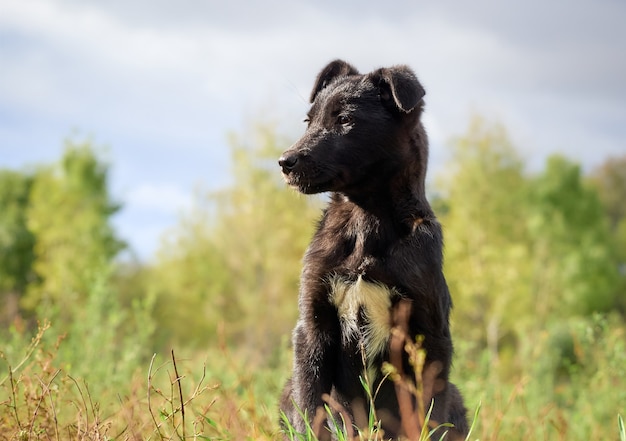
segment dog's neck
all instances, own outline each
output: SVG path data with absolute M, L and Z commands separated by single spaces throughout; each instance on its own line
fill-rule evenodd
M 425 194 L 426 156 L 419 163 L 407 160 L 400 169 L 390 170 L 386 173 L 381 173 L 378 178 L 365 184 L 354 191 L 350 191 L 338 193 L 332 198 L 333 204 L 346 205 L 352 205 L 365 216 L 374 217 L 384 226 L 393 228 L 400 235 L 412 234 L 418 225 L 425 221 L 433 220 L 435 216 Z M 427 156 L 427 149 L 418 151 L 422 155 Z M 408 154 L 418 154 L 413 151 Z M 416 145 L 415 141 L 410 144 Z
M 395 231 L 398 235 L 403 236 L 414 233 L 417 226 L 426 221 L 434 219 L 434 214 L 425 196 L 417 193 L 406 187 L 401 190 L 397 188 L 380 190 L 376 192 L 368 192 L 355 196 L 338 193 L 334 193 L 331 199 L 331 206 L 350 210 L 352 214 L 349 221 L 359 222 L 359 218 L 375 218 L 380 228 L 387 228 Z

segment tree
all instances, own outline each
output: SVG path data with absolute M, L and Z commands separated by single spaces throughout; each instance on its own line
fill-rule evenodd
M 7 170 L 1 170 L 0 175 L 0 302 L 2 310 L 0 317 L 0 325 L 6 325 L 18 316 L 18 299 L 24 292 L 28 283 L 33 280 L 33 272 L 32 268 L 34 256 L 33 254 L 34 238 L 26 223 L 26 214 L 30 189 L 32 185 L 32 176 L 26 173 Z
M 70 305 L 70 308 L 62 308 L 65 314 L 70 310 L 83 304 L 92 281 L 99 277 L 99 273 L 107 269 L 113 258 L 124 245 L 115 235 L 109 219 L 120 207 L 111 200 L 108 191 L 108 167 L 101 162 L 88 142 L 80 144 L 67 141 L 65 152 L 59 164 L 39 169 L 32 185 L 27 213 L 27 226 L 35 238 L 35 255 L 34 270 L 41 281 L 31 285 L 21 304 L 28 310 L 33 311 L 39 306 Z
M 608 312 L 615 306 L 619 279 L 616 255 L 611 239 L 609 225 L 596 190 L 584 183 L 579 165 L 561 156 L 553 156 L 548 159 L 545 171 L 532 180 L 532 200 L 533 212 L 529 224 L 535 258 L 536 298 L 545 308 L 543 315 L 566 317 L 573 315 L 589 315 L 594 312 Z
M 597 191 L 610 222 L 612 236 L 620 272 L 621 284 L 619 300 L 619 307 L 623 315 L 626 315 L 626 154 L 618 157 L 610 157 L 599 166 L 591 172 L 589 181 Z
M 503 369 L 525 369 L 528 374 L 542 379 L 539 387 L 549 388 L 579 360 L 574 352 L 573 327 L 577 322 L 588 322 L 598 313 L 608 313 L 620 306 L 620 280 L 617 255 L 608 220 L 596 190 L 585 182 L 578 164 L 559 156 L 549 158 L 543 170 L 535 175 L 528 175 L 502 127 L 489 125 L 475 118 L 466 135 L 455 140 L 451 162 L 443 179 L 438 206 L 445 208 L 440 215 L 445 233 L 446 276 L 454 299 L 453 330 L 465 340 L 483 342 L 471 356 L 478 357 L 483 347 L 488 349 L 489 370 L 506 358 L 514 363 L 499 363 Z M 538 343 L 547 341 L 552 349 L 551 356 L 538 357 L 536 350 Z M 541 358 L 541 363 L 528 363 Z
M 528 300 L 528 249 L 525 242 L 525 217 L 528 209 L 526 184 L 523 172 L 523 164 L 510 141 L 504 128 L 499 125 L 489 125 L 479 118 L 474 118 L 467 133 L 452 143 L 452 159 L 440 183 L 447 210 L 441 217 L 445 236 L 446 275 L 455 304 L 453 325 L 456 331 L 474 341 L 485 340 L 493 361 L 498 360 L 502 338 L 514 336 L 520 325 L 520 318 L 533 307 Z
M 619 157 L 609 157 L 599 166 L 590 173 L 590 182 L 597 190 L 601 201 L 608 215 L 612 229 L 617 229 L 621 223 L 626 220 L 626 154 Z

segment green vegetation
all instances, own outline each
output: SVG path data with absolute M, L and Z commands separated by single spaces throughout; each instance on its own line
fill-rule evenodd
M 122 208 L 108 193 L 108 166 L 92 142 L 69 142 L 60 161 L 29 170 L 0 170 L 0 439 L 18 440 L 185 439 L 276 439 L 279 435 L 278 397 L 290 370 L 290 333 L 297 315 L 297 288 L 302 256 L 314 228 L 323 199 L 300 196 L 283 185 L 275 161 L 288 142 L 266 125 L 232 138 L 233 186 L 215 192 L 198 191 L 195 205 L 164 238 L 157 254 L 149 263 L 121 262 L 115 258 L 126 245 L 115 234 L 110 217 Z M 471 440 L 583 440 L 626 439 L 622 416 L 626 410 L 626 157 L 612 158 L 588 174 L 567 157 L 551 156 L 540 171 L 530 173 L 504 128 L 476 118 L 466 133 L 451 142 L 450 162 L 429 188 L 446 236 L 446 275 L 456 304 L 452 317 L 456 351 L 453 379 L 463 393 L 474 423 Z M 382 439 L 374 428 L 357 439 Z M 315 439 L 311 432 L 293 439 Z

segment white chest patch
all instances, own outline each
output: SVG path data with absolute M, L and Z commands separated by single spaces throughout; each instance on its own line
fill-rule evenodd
M 355 282 L 349 282 L 339 277 L 334 277 L 331 281 L 331 300 L 338 310 L 342 331 L 342 337 L 345 343 L 352 340 L 356 340 L 362 345 L 367 363 L 371 363 L 376 356 L 384 352 L 387 347 L 391 330 L 391 297 L 398 293 L 384 284 L 367 282 L 360 277 Z

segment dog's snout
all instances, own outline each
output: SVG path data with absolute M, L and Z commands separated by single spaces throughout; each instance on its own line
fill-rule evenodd
M 289 154 L 280 156 L 278 163 L 282 169 L 283 173 L 288 173 L 294 169 L 298 161 L 298 154 L 293 153 Z

